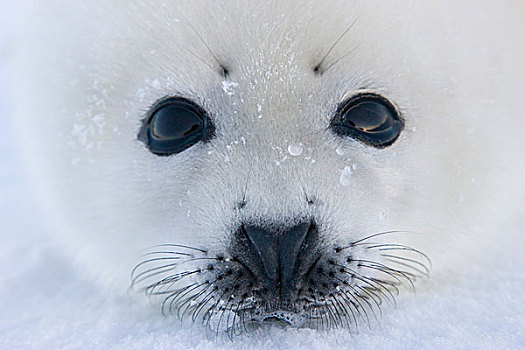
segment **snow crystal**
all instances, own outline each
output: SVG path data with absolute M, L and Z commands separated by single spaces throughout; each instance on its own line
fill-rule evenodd
M 346 155 L 344 154 L 346 153 L 342 147 L 337 147 L 336 149 L 336 153 L 340 156 Z
M 151 84 L 151 86 L 155 89 L 159 89 L 161 88 L 161 84 L 159 80 L 157 79 L 155 79 Z
M 99 133 L 101 134 L 103 129 L 103 124 L 104 126 L 105 119 L 103 114 L 100 113 L 95 115 L 91 118 L 93 122 L 98 128 Z
M 351 184 L 352 168 L 349 166 L 345 166 L 341 173 L 340 180 L 339 180 L 341 185 L 343 186 L 347 186 Z
M 235 89 L 239 84 L 234 82 L 224 81 L 222 83 L 222 88 L 225 93 L 229 96 L 233 96 L 235 93 Z

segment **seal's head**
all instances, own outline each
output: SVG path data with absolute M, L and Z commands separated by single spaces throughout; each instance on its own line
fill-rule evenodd
M 319 321 L 326 326 L 345 325 L 376 311 L 383 300 L 392 300 L 395 291 L 429 273 L 429 255 L 462 231 L 485 223 L 481 190 L 492 192 L 496 185 L 489 180 L 495 167 L 484 169 L 481 161 L 496 162 L 491 149 L 479 140 L 498 142 L 482 121 L 493 107 L 476 102 L 486 91 L 468 71 L 485 63 L 469 49 L 477 43 L 466 34 L 459 42 L 439 20 L 460 18 L 462 11 L 411 4 L 410 8 L 382 2 L 351 3 L 335 1 L 324 8 L 302 2 L 252 3 L 239 7 L 213 2 L 177 4 L 144 2 L 121 5 L 93 0 L 80 6 L 68 3 L 48 4 L 37 11 L 35 30 L 28 42 L 22 72 L 30 83 L 23 92 L 17 122 L 49 207 L 59 219 L 68 251 L 96 277 L 119 290 L 126 290 L 131 270 L 133 286 L 161 298 L 163 310 L 183 316 L 202 317 L 212 326 L 233 329 L 250 321 L 279 320 L 297 326 Z M 447 256 L 441 251 L 435 261 L 441 264 Z

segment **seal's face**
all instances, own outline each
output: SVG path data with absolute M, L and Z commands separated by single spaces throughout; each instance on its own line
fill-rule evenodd
M 479 123 L 471 123 L 472 110 L 465 111 L 456 90 L 463 84 L 456 72 L 464 63 L 456 52 L 463 46 L 435 33 L 437 10 L 370 3 L 349 7 L 346 1 L 322 8 L 302 4 L 250 5 L 241 9 L 215 4 L 187 4 L 183 6 L 126 4 L 124 12 L 116 6 L 94 2 L 84 7 L 59 8 L 67 14 L 47 31 L 67 29 L 71 36 L 44 35 L 31 47 L 42 45 L 43 55 L 29 65 L 38 104 L 27 105 L 26 115 L 47 115 L 31 120 L 31 138 L 38 141 L 30 151 L 52 157 L 35 157 L 50 197 L 65 220 L 67 238 L 97 276 L 123 287 L 133 265 L 132 284 L 162 298 L 164 311 L 203 319 L 217 327 L 235 329 L 249 321 L 277 319 L 296 325 L 319 321 L 328 326 L 347 325 L 372 313 L 403 284 L 412 285 L 417 276 L 428 274 L 429 260 L 413 244 L 426 249 L 447 237 L 442 229 L 470 221 L 461 209 L 477 202 L 473 190 L 490 172 L 479 172 L 473 164 Z
M 145 149 L 166 162 L 192 152 L 195 160 L 185 169 L 187 173 L 174 190 L 193 178 L 183 195 L 171 193 L 181 199 L 180 207 L 190 206 L 187 216 L 197 221 L 192 225 L 207 226 L 206 236 L 220 237 L 220 244 L 196 243 L 175 237 L 146 256 L 133 272 L 133 284 L 144 286 L 148 294 L 163 295 L 163 309 L 196 318 L 201 314 L 209 322 L 216 315 L 220 324 L 224 314 L 232 313 L 225 322 L 227 328 L 241 327 L 239 321 L 278 319 L 293 325 L 338 315 L 329 322 L 342 326 L 355 314 L 375 312 L 384 297 L 392 297 L 390 289 L 403 282 L 413 283 L 417 274 L 428 274 L 428 258 L 417 250 L 401 244 L 379 243 L 373 239 L 387 232 L 370 236 L 370 228 L 363 228 L 359 235 L 353 235 L 366 211 L 379 222 L 386 209 L 384 205 L 374 208 L 369 205 L 388 202 L 384 184 L 378 181 L 379 191 L 375 192 L 362 173 L 376 173 L 365 164 L 373 164 L 400 136 L 405 124 L 400 111 L 384 96 L 366 89 L 356 89 L 345 96 L 340 103 L 316 114 L 313 110 L 321 101 L 309 102 L 306 90 L 281 97 L 285 100 L 297 100 L 289 116 L 274 107 L 276 102 L 261 102 L 267 99 L 266 90 L 284 90 L 264 76 L 234 78 L 229 72 L 222 85 L 236 88 L 227 91 L 221 106 L 211 112 L 185 97 L 167 97 L 154 104 L 143 120 L 138 136 Z M 262 85 L 274 86 L 259 92 L 256 83 L 248 94 L 234 98 L 241 85 L 259 79 Z M 299 81 L 321 79 L 314 70 L 306 66 Z M 343 192 L 339 196 L 325 189 L 326 181 Z M 348 203 L 359 199 L 361 208 L 348 211 Z M 325 173 L 337 163 L 342 164 L 333 174 Z M 228 107 L 228 114 L 221 110 L 229 101 L 235 107 Z M 400 186 L 388 179 L 387 184 Z M 199 210 L 192 215 L 193 205 Z

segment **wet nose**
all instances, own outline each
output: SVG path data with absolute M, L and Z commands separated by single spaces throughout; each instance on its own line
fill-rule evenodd
M 293 289 L 297 272 L 298 262 L 305 241 L 310 232 L 315 229 L 315 225 L 311 222 L 296 225 L 291 227 L 278 229 L 267 227 L 244 225 L 241 228 L 260 259 L 263 273 L 263 283 L 271 292 L 284 291 Z

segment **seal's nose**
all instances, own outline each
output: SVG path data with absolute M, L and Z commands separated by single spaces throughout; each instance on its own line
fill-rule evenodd
M 284 291 L 293 290 L 295 279 L 297 272 L 297 261 L 306 238 L 311 231 L 315 229 L 315 225 L 311 222 L 307 222 L 283 229 L 273 229 L 259 226 L 243 225 L 241 229 L 258 255 L 264 276 L 263 284 L 272 292 L 278 292 L 282 295 Z

